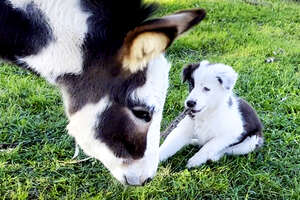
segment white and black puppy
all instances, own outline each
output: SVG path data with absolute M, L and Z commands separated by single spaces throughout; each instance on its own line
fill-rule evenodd
M 160 148 L 160 162 L 173 155 L 184 146 L 188 144 L 197 144 L 203 147 L 188 161 L 187 168 L 199 166 L 207 162 L 208 160 L 215 161 L 219 160 L 224 154 L 237 155 L 246 154 L 263 145 L 262 125 L 254 109 L 244 100 L 234 95 L 232 91 L 236 82 L 238 75 L 231 67 L 223 64 L 211 64 L 207 61 L 203 61 L 199 64 L 192 64 L 187 66 L 183 71 L 183 82 L 188 81 L 190 88 L 190 93 L 186 100 L 185 105 L 191 112 L 186 116 L 170 134 L 166 139 Z

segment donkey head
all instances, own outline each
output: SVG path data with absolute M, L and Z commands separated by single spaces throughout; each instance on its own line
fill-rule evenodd
M 100 160 L 121 183 L 132 185 L 141 185 L 147 180 L 151 179 L 156 172 L 159 159 L 158 155 L 160 134 L 160 125 L 162 118 L 162 112 L 168 86 L 168 74 L 170 66 L 163 55 L 165 51 L 178 36 L 200 22 L 205 16 L 205 11 L 200 9 L 182 11 L 162 18 L 148 20 L 133 28 L 125 34 L 116 50 L 106 54 L 97 55 L 90 51 L 89 47 L 82 49 L 87 51 L 85 67 L 80 75 L 71 74 L 60 77 L 58 81 L 62 91 L 69 121 L 68 130 L 86 154 Z M 95 46 L 93 38 L 96 34 L 89 34 L 86 40 L 87 45 Z

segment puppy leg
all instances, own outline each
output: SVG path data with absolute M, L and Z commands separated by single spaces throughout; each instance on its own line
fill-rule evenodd
M 254 135 L 254 136 L 249 137 L 245 139 L 242 143 L 235 145 L 231 147 L 226 148 L 226 152 L 224 153 L 231 155 L 242 155 L 247 154 L 262 146 L 264 141 L 262 137 Z
M 168 136 L 160 147 L 159 152 L 160 150 L 159 156 L 160 154 L 160 161 L 163 161 L 173 155 L 184 146 L 190 143 L 191 143 L 193 132 L 194 123 L 192 119 L 188 116 L 186 116 L 178 125 Z
M 202 145 L 200 140 L 198 139 L 193 138 L 190 143 L 192 145 L 198 146 L 201 147 Z
M 199 166 L 205 163 L 209 160 L 216 161 L 220 159 L 224 154 L 223 150 L 228 146 L 228 142 L 230 145 L 231 141 L 227 139 L 229 138 L 216 138 L 212 139 L 203 146 L 193 157 L 189 159 L 187 166 L 189 168 Z
M 218 153 L 214 155 L 213 155 L 208 159 L 215 162 L 217 161 L 222 157 L 223 157 L 225 153 L 223 152 L 225 151 L 222 151 Z

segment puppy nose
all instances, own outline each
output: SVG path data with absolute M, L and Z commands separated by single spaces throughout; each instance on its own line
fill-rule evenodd
M 152 178 L 147 178 L 142 185 L 143 186 L 152 181 Z
M 187 107 L 191 108 L 195 107 L 196 103 L 196 101 L 190 100 L 188 101 L 187 101 L 186 105 L 187 103 Z

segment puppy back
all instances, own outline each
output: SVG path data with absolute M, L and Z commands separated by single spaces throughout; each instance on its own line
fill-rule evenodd
M 263 136 L 262 134 L 263 126 L 255 110 L 250 106 L 248 102 L 241 98 L 238 98 L 238 107 L 240 112 L 242 116 L 244 131 L 244 136 L 247 137 L 255 135 L 262 137 Z

